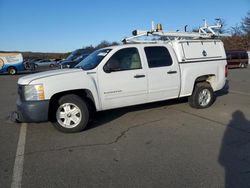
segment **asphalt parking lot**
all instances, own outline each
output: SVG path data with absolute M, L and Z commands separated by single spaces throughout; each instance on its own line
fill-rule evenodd
M 186 99 L 175 100 L 113 110 L 97 113 L 95 118 L 86 131 L 75 134 L 66 134 L 59 132 L 52 127 L 51 123 L 29 124 L 20 124 L 11 122 L 9 117 L 11 112 L 15 110 L 15 102 L 17 95 L 16 82 L 21 75 L 14 76 L 0 75 L 0 177 L 0 187 L 10 187 L 16 185 L 23 187 L 92 187 L 186 187 L 250 187 L 250 68 L 246 69 L 230 69 L 229 74 L 229 88 L 217 93 L 217 99 L 212 107 L 202 110 L 192 109 L 188 104 Z M 17 148 L 22 149 L 21 153 Z M 23 139 L 21 143 L 19 137 Z

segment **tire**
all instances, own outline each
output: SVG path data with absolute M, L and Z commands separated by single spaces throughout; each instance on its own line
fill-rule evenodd
M 243 63 L 241 63 L 240 66 L 240 68 L 245 68 L 245 64 Z
M 17 71 L 15 67 L 9 67 L 8 70 L 8 74 L 13 75 L 14 75 L 18 72 Z
M 215 100 L 215 96 L 213 90 L 210 85 L 210 84 L 206 82 L 201 82 L 203 83 L 197 83 L 194 89 L 193 93 L 188 99 L 190 106 L 194 108 L 201 109 L 207 108 L 211 106 Z
M 56 65 L 53 64 L 50 64 L 49 67 L 52 68 Z
M 36 67 L 35 69 L 35 65 L 36 64 L 32 63 L 30 65 L 32 71 L 35 71 Z
M 87 103 L 81 98 L 78 96 L 73 94 L 69 94 L 64 96 L 59 99 L 58 104 L 54 111 L 55 121 L 53 124 L 55 128 L 62 132 L 68 133 L 72 133 L 79 132 L 83 131 L 87 125 L 89 120 L 89 111 Z

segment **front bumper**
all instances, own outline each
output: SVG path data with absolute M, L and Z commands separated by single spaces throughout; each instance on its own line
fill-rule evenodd
M 41 101 L 23 101 L 19 99 L 18 99 L 16 103 L 17 109 L 17 113 L 16 115 L 17 121 L 21 122 L 25 122 L 29 123 L 34 122 L 41 122 L 48 121 L 49 104 L 49 100 Z

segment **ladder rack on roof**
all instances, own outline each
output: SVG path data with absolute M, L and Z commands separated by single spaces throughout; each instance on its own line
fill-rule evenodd
M 157 43 L 166 41 L 168 42 L 174 40 L 195 39 L 212 39 L 217 38 L 223 36 L 230 36 L 226 34 L 221 34 L 214 30 L 218 30 L 223 27 L 222 26 L 220 18 L 215 20 L 217 21 L 216 25 L 209 26 L 205 19 L 204 22 L 205 22 L 203 27 L 200 27 L 198 32 L 164 32 L 161 24 L 156 24 L 156 30 L 153 21 L 152 24 L 152 28 L 150 31 L 146 31 L 136 30 L 132 32 L 133 36 L 129 37 L 123 39 L 122 43 Z M 148 36 L 157 36 L 161 38 L 157 40 L 143 40 L 145 41 L 138 39 L 141 37 L 145 37 Z

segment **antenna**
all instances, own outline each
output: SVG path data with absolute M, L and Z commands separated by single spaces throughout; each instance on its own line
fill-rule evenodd
M 151 24 L 151 29 L 152 31 L 156 29 L 154 29 L 155 24 L 154 26 L 154 21 L 152 21 Z
M 187 29 L 188 25 L 185 25 L 184 30 L 186 33 L 187 31 Z

